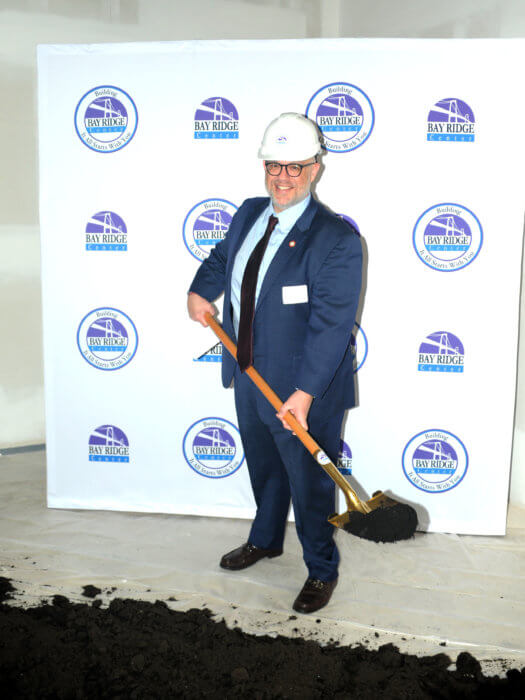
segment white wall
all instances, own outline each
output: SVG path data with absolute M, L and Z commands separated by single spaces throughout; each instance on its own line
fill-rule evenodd
M 280 38 L 302 38 L 306 32 L 306 17 L 301 11 L 275 6 L 266 7 L 247 3 L 217 0 L 200 0 L 196 3 L 172 0 L 22 0 L 0 1 L 0 93 L 3 97 L 0 112 L 0 152 L 2 156 L 0 181 L 0 448 L 44 442 L 45 435 L 41 325 L 40 267 L 38 215 L 37 117 L 36 110 L 36 45 L 44 43 L 87 43 L 224 38 L 270 38 L 278 25 Z
M 292 38 L 323 36 L 414 37 L 525 37 L 525 3 L 520 0 L 369 0 L 176 0 L 0 0 L 0 92 L 3 98 L 0 113 L 0 144 L 2 159 L 0 180 L 0 447 L 44 442 L 44 429 L 39 260 L 36 119 L 36 71 L 35 48 L 38 43 L 96 43 L 105 42 L 237 38 L 241 39 Z M 510 501 L 525 505 L 525 372 L 519 372 L 518 381 Z M 522 298 L 519 361 L 525 354 L 525 306 Z M 486 410 L 498 410 L 489 404 Z

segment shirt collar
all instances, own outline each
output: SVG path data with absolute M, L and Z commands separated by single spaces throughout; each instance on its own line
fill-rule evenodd
M 302 214 L 303 214 L 311 200 L 311 194 L 309 193 L 306 198 L 305 198 L 296 204 L 278 213 L 275 212 L 271 200 L 269 209 L 270 213 L 277 217 L 279 221 L 278 226 L 282 232 L 288 234 Z

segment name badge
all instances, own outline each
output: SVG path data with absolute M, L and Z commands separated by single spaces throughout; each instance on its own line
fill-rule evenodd
M 307 285 L 295 285 L 291 286 L 282 286 L 282 298 L 283 304 L 295 304 L 304 303 L 308 302 L 308 292 Z

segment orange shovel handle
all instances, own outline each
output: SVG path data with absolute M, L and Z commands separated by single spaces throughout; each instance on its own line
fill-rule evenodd
M 246 369 L 246 373 L 276 410 L 278 411 L 282 408 L 283 403 L 278 396 L 255 369 L 252 365 Z M 310 452 L 313 455 L 320 447 L 303 427 L 299 423 L 292 413 L 288 411 L 285 415 L 286 421 Z M 214 318 L 211 314 L 207 313 L 205 317 L 209 325 L 233 357 L 237 360 L 237 349 L 235 344 L 224 331 L 222 327 Z
M 362 503 L 341 473 L 325 454 L 321 448 L 311 436 L 300 424 L 289 410 L 285 415 L 285 420 L 306 448 L 320 465 L 343 491 L 348 503 L 361 509 Z M 256 385 L 271 404 L 278 411 L 282 408 L 283 402 L 252 365 L 244 371 Z M 208 311 L 205 315 L 206 321 L 231 355 L 237 360 L 237 349 L 235 344 L 224 331 L 222 327 Z

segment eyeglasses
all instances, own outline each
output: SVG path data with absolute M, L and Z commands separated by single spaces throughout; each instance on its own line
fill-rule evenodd
M 283 167 L 284 167 L 288 176 L 293 177 L 297 177 L 301 175 L 303 168 L 310 166 L 316 163 L 318 161 L 314 160 L 313 162 L 305 164 L 293 163 L 284 164 L 277 162 L 265 162 L 265 168 L 268 174 L 273 176 L 277 176 L 281 174 Z

